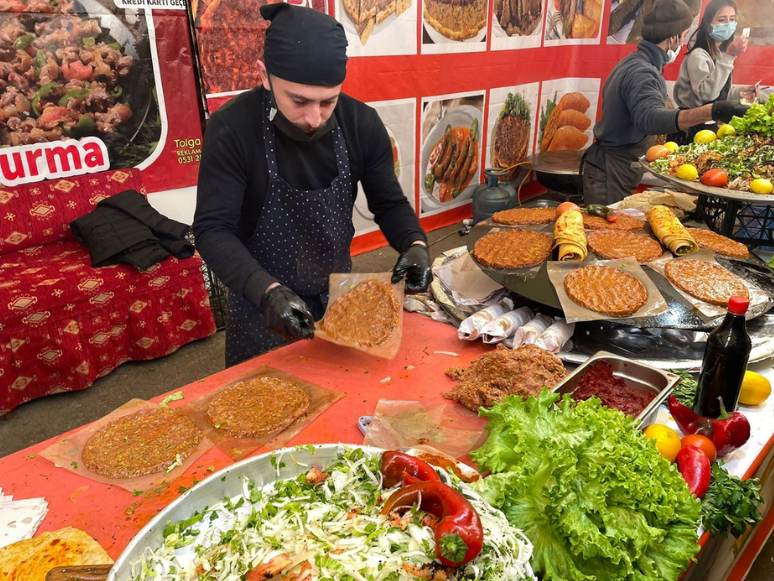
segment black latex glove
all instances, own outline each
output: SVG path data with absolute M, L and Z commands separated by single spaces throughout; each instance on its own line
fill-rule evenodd
M 713 120 L 725 123 L 729 123 L 734 116 L 743 117 L 749 108 L 749 105 L 742 105 L 737 101 L 721 100 L 713 103 L 712 108 L 712 116 Z
M 391 280 L 393 284 L 397 283 L 405 276 L 405 292 L 410 293 L 414 293 L 425 292 L 433 278 L 430 262 L 429 251 L 426 246 L 418 244 L 414 244 L 401 254 L 393 270 L 393 274 Z
M 314 322 L 313 317 L 307 305 L 300 297 L 287 287 L 280 285 L 269 290 L 264 296 L 261 307 L 269 328 L 290 342 L 302 339 L 312 339 L 314 335 Z

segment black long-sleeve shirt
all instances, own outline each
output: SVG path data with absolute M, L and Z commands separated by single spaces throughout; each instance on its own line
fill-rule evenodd
M 197 204 L 193 225 L 197 247 L 206 263 L 232 292 L 240 293 L 256 304 L 275 280 L 249 253 L 245 245 L 253 235 L 265 198 L 269 181 L 262 126 L 264 88 L 259 87 L 234 98 L 212 115 L 205 133 L 197 192 Z M 352 198 L 357 197 L 357 183 L 362 182 L 369 209 L 391 246 L 401 253 L 417 240 L 426 241 L 426 237 L 395 175 L 392 148 L 386 129 L 374 109 L 342 93 L 334 112 L 347 147 L 352 177 Z M 335 158 L 333 130 L 313 143 L 296 142 L 276 128 L 276 148 L 279 175 L 294 188 L 307 190 L 326 189 L 338 174 Z

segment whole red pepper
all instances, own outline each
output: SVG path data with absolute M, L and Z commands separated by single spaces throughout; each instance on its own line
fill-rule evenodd
M 688 485 L 690 492 L 700 498 L 702 498 L 709 488 L 711 473 L 711 465 L 708 458 L 704 452 L 695 446 L 688 445 L 683 447 L 678 453 L 675 459 L 679 470 Z
M 690 434 L 699 433 L 712 439 L 719 457 L 724 456 L 735 449 L 740 447 L 746 443 L 750 436 L 750 424 L 746 417 L 739 412 L 728 414 L 725 409 L 722 400 L 720 402 L 722 414 L 718 419 L 712 419 L 701 416 L 679 402 L 673 395 L 669 395 L 669 411 L 684 434 Z
M 409 485 L 427 481 L 441 481 L 434 469 L 427 463 L 415 457 L 396 451 L 387 451 L 383 453 L 381 463 L 381 472 L 383 476 L 383 484 L 385 488 L 390 488 L 402 481 L 404 485 Z
M 474 559 L 480 552 L 483 546 L 483 528 L 477 512 L 467 499 L 457 490 L 440 482 L 423 482 L 418 484 L 407 486 L 398 490 L 390 496 L 381 512 L 384 516 L 398 508 L 411 506 L 418 503 L 420 509 L 438 517 L 439 521 L 435 528 L 436 555 L 443 564 L 452 567 L 458 567 Z

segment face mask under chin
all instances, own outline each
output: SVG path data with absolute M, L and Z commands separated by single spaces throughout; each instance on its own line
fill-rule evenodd
M 667 52 L 667 63 L 665 64 L 670 64 L 674 62 L 677 58 L 682 47 L 680 43 L 678 37 L 677 46 L 675 49 L 671 48 L 671 41 L 669 47 L 666 52 Z
M 336 127 L 337 123 L 334 115 L 329 118 L 324 125 L 319 128 L 313 133 L 306 133 L 286 118 L 282 112 L 273 104 L 270 115 L 270 119 L 278 129 L 288 137 L 293 140 L 305 143 L 317 141 Z

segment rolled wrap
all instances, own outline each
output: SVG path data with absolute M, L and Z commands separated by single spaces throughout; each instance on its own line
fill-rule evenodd
M 659 205 L 652 208 L 647 215 L 647 219 L 654 233 L 661 243 L 665 246 L 675 255 L 681 256 L 697 252 L 700 247 L 669 207 Z
M 579 210 L 567 210 L 557 220 L 554 227 L 554 248 L 558 248 L 558 259 L 561 261 L 574 260 L 583 261 L 587 255 L 587 246 L 582 214 Z

